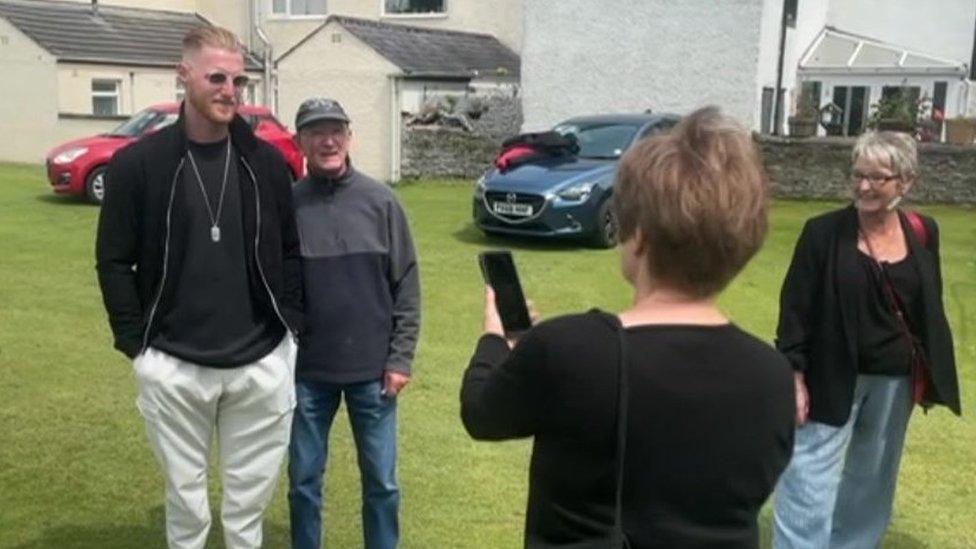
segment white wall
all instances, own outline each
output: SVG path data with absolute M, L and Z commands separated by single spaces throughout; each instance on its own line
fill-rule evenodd
M 679 3 L 668 0 L 531 0 L 526 2 L 522 71 L 523 105 L 526 131 L 544 129 L 570 116 L 609 112 L 639 112 L 648 109 L 686 113 L 701 105 L 714 104 L 749 126 L 756 118 L 759 49 L 764 0 L 740 0 L 718 4 L 712 0 L 687 0 Z
M 826 23 L 830 0 L 798 0 L 795 28 L 787 28 L 785 39 L 782 79 L 781 85 L 784 92 L 784 105 L 780 131 L 785 131 L 787 117 L 791 114 L 793 90 L 796 83 L 797 66 L 803 54 Z M 758 128 L 761 120 L 761 93 L 764 86 L 775 90 L 783 0 L 765 0 L 762 14 L 759 62 L 757 84 L 759 101 L 755 105 L 755 128 Z

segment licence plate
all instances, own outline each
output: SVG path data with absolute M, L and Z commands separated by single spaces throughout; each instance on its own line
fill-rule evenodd
M 493 209 L 495 213 L 514 216 L 531 216 L 533 213 L 533 207 L 529 204 L 523 204 L 503 202 L 495 202 L 493 205 Z

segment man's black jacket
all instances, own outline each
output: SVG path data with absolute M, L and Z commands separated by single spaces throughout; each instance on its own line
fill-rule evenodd
M 131 358 L 139 354 L 153 338 L 159 320 L 172 304 L 176 275 L 181 269 L 184 242 L 170 238 L 171 229 L 184 222 L 186 213 L 177 199 L 176 186 L 181 184 L 187 148 L 182 110 L 177 122 L 122 149 L 113 156 L 106 175 L 106 190 L 98 225 L 96 252 L 98 280 L 115 340 L 115 347 Z M 237 115 L 230 125 L 231 140 L 238 154 L 238 168 L 245 246 L 251 298 L 271 310 L 294 335 L 301 331 L 302 289 L 299 243 L 293 212 L 289 171 L 282 156 L 274 147 L 255 136 L 246 122 Z

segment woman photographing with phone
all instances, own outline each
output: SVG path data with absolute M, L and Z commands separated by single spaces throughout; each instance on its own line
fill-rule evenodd
M 788 462 L 793 442 L 794 399 L 792 373 L 784 357 L 725 318 L 714 305 L 718 295 L 761 246 L 766 230 L 766 202 L 761 161 L 749 134 L 712 107 L 693 112 L 670 132 L 641 142 L 625 154 L 619 165 L 614 197 L 620 229 L 622 275 L 634 289 L 633 306 L 617 314 L 592 311 L 548 320 L 527 331 L 513 348 L 506 339 L 490 289 L 486 294 L 484 328 L 461 388 L 461 416 L 472 437 L 489 441 L 534 436 L 525 531 L 526 547 L 758 547 L 757 513 Z

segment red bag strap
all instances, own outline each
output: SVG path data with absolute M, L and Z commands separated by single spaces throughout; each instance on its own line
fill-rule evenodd
M 920 215 L 914 211 L 906 211 L 905 213 L 910 226 L 912 230 L 922 247 L 927 247 L 928 243 L 928 233 L 922 220 Z

